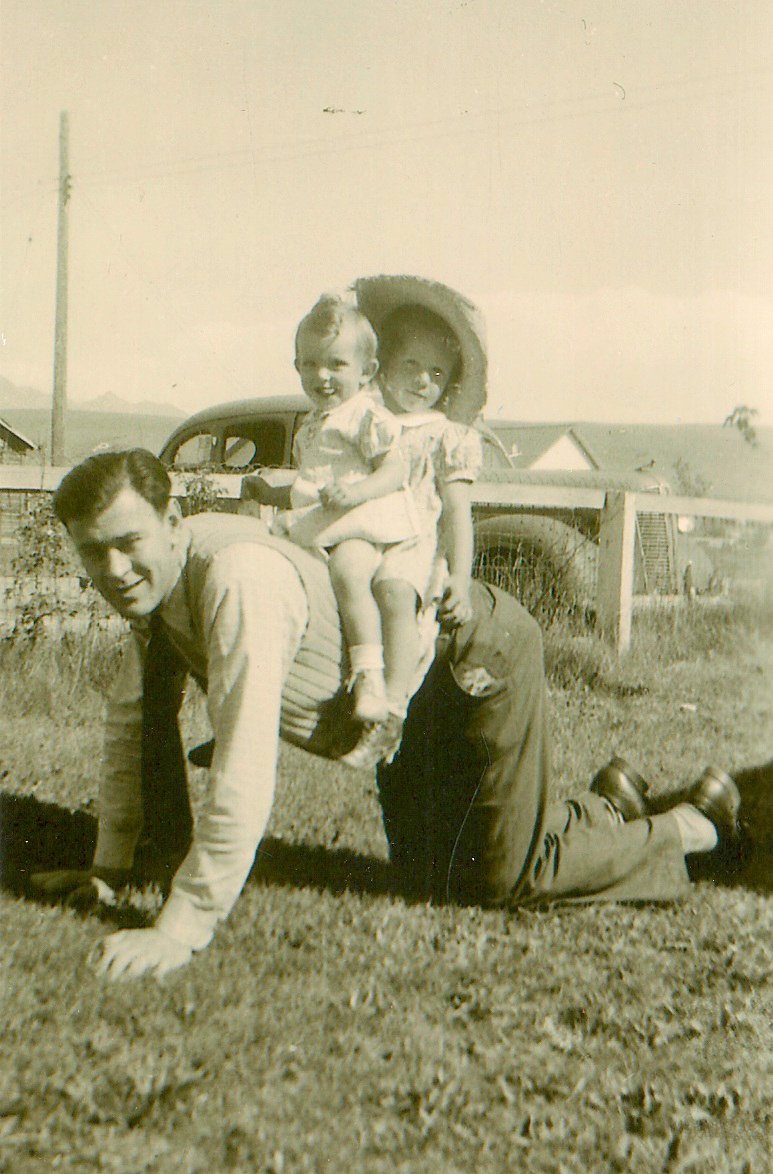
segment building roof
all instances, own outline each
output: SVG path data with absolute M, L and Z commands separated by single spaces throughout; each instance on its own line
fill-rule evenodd
M 588 445 L 572 425 L 562 424 L 518 424 L 509 422 L 489 421 L 493 423 L 496 433 L 516 468 L 531 468 L 535 462 L 564 437 L 569 439 L 593 468 L 599 468 L 599 463 Z
M 751 446 L 736 428 L 719 425 L 628 425 L 582 424 L 577 426 L 582 435 L 587 438 L 603 465 L 612 463 L 630 468 L 650 467 L 667 481 L 674 492 L 736 500 L 773 501 L 773 428 L 757 428 L 757 445 Z
M 514 444 L 519 454 L 512 458 L 517 468 L 530 468 L 540 456 L 563 436 L 569 436 L 596 468 L 621 470 L 647 468 L 668 483 L 673 491 L 690 495 L 765 502 L 773 500 L 773 428 L 757 428 L 757 445 L 751 446 L 736 428 L 698 424 L 674 425 L 621 425 L 578 422 L 544 425 L 492 419 L 488 421 L 509 453 Z
M 0 439 L 15 452 L 22 453 L 33 451 L 36 447 L 35 443 L 29 439 L 17 429 L 16 429 L 5 420 L 0 417 Z

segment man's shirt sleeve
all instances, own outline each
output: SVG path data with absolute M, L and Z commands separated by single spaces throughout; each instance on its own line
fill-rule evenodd
M 208 712 L 215 740 L 215 751 L 209 774 L 207 803 L 196 823 L 193 845 L 174 879 L 171 894 L 156 923 L 159 930 L 199 950 L 209 942 L 218 921 L 227 916 L 245 882 L 271 811 L 277 765 L 282 684 L 299 646 L 308 616 L 304 587 L 291 563 L 273 550 L 249 544 L 227 547 L 212 558 L 197 623 L 208 636 Z

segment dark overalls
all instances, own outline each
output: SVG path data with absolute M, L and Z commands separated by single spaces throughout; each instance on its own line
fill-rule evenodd
M 690 886 L 676 820 L 667 814 L 620 824 L 606 801 L 592 792 L 564 802 L 549 802 L 550 750 L 541 636 L 537 623 L 510 595 L 477 582 L 473 584 L 474 620 L 440 641 L 435 662 L 409 708 L 400 752 L 392 764 L 378 769 L 378 788 L 391 858 L 403 888 L 414 895 L 470 903 L 518 903 L 553 899 L 664 900 L 682 896 Z

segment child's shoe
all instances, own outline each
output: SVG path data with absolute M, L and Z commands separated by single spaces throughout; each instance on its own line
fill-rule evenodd
M 348 686 L 353 698 L 353 715 L 356 721 L 363 723 L 383 723 L 389 715 L 383 670 L 374 668 L 364 668 L 354 672 Z
M 390 763 L 394 758 L 399 750 L 402 738 L 404 717 L 390 712 L 385 721 L 367 724 L 355 746 L 339 760 L 347 765 L 356 768 L 373 768 L 381 762 Z

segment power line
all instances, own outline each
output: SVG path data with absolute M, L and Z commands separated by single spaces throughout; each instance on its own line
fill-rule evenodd
M 465 112 L 439 119 L 405 123 L 391 131 L 383 128 L 348 132 L 339 139 L 324 139 L 318 136 L 302 139 L 288 139 L 263 146 L 211 152 L 184 157 L 174 162 L 77 172 L 79 184 L 110 187 L 113 181 L 149 181 L 254 167 L 258 161 L 264 164 L 290 162 L 364 150 L 373 151 L 412 142 L 436 141 L 481 134 L 481 122 L 493 122 L 497 134 L 525 127 L 551 124 L 562 121 L 638 112 L 664 105 L 690 102 L 701 96 L 715 98 L 768 95 L 768 88 L 753 87 L 716 89 L 716 80 L 735 78 L 739 74 L 729 73 L 664 82 L 644 88 L 629 88 L 618 82 L 610 82 L 609 95 L 598 91 L 540 101 L 533 115 L 521 116 L 533 106 L 528 102 L 472 113 Z M 746 79 L 753 73 L 770 76 L 773 71 L 761 68 L 741 75 Z M 702 95 L 694 88 L 711 84 L 711 91 Z

